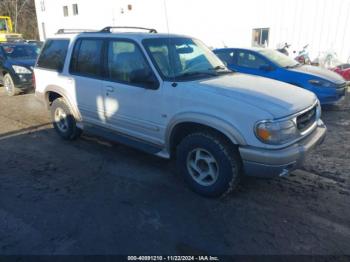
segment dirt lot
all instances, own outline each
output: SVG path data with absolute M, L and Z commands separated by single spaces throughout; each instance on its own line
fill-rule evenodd
M 0 90 L 0 254 L 190 254 L 197 253 L 216 254 L 350 254 L 350 106 L 331 108 L 324 112 L 324 119 L 330 130 L 325 143 L 310 155 L 303 170 L 298 170 L 289 177 L 269 180 L 246 179 L 237 192 L 223 199 L 205 199 L 189 191 L 182 180 L 176 173 L 172 162 L 163 160 L 120 145 L 114 145 L 86 136 L 75 142 L 63 142 L 54 132 L 49 122 L 48 115 L 36 101 L 32 94 L 9 98 Z

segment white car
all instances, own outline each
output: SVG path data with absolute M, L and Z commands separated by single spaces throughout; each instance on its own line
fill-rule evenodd
M 191 189 L 200 194 L 211 197 L 223 195 L 235 188 L 242 175 L 261 176 L 283 176 L 299 167 L 309 150 L 324 140 L 326 128 L 321 119 L 321 110 L 318 100 L 313 93 L 291 85 L 269 79 L 232 72 L 199 40 L 179 35 L 157 34 L 154 29 L 144 33 L 115 32 L 109 27 L 99 32 L 67 33 L 62 30 L 53 38 L 47 40 L 35 66 L 36 96 L 50 109 L 54 126 L 59 135 L 66 139 L 75 139 L 80 135 L 82 130 L 105 137 L 114 141 L 124 143 L 164 158 L 176 158 L 179 172 L 183 174 Z

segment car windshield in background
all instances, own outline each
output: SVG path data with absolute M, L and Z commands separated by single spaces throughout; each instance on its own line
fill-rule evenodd
M 40 51 L 40 48 L 37 46 L 33 45 L 29 45 L 25 44 L 27 45 L 3 45 L 2 48 L 5 54 L 8 58 L 17 59 L 36 59 Z
M 169 79 L 177 78 L 178 79 L 199 78 L 214 77 L 221 74 L 232 73 L 215 54 L 210 51 L 203 43 L 197 40 L 188 38 L 158 38 L 156 39 L 147 39 L 143 41 L 144 46 L 164 78 Z
M 259 53 L 267 58 L 276 64 L 281 67 L 290 68 L 296 67 L 300 64 L 298 62 L 291 58 L 277 51 L 269 49 L 263 49 L 258 51 Z

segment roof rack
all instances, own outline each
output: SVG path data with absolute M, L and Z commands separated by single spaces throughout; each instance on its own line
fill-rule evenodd
M 87 29 L 60 29 L 55 33 L 58 34 L 72 34 L 77 33 L 92 32 L 97 32 L 97 30 Z
M 109 26 L 104 28 L 99 32 L 104 33 L 111 33 L 111 29 L 134 29 L 145 30 L 149 32 L 150 33 L 157 33 L 157 30 L 152 28 L 137 27 L 125 26 Z

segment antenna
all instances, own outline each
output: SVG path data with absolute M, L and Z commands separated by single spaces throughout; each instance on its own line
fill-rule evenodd
M 166 0 L 163 0 L 164 4 L 164 8 L 166 21 L 166 24 L 168 35 L 170 35 L 170 31 L 169 26 L 168 16 L 167 7 Z
M 168 12 L 166 1 L 168 0 L 163 0 L 164 4 L 164 8 L 166 21 L 166 24 L 168 36 L 168 46 L 170 47 L 171 42 L 170 41 L 170 31 L 169 27 Z M 176 76 L 175 78 L 174 70 L 170 70 L 173 75 L 173 81 L 172 86 L 175 87 L 177 86 L 176 81 Z M 168 52 L 170 67 L 173 68 L 174 68 L 174 66 L 172 56 L 171 57 L 169 52 Z

